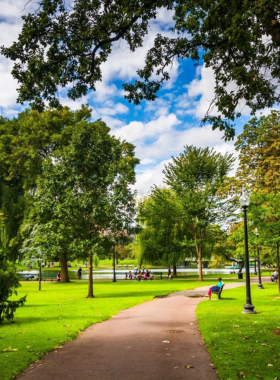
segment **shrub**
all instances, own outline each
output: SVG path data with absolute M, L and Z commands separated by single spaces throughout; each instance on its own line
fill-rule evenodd
M 15 311 L 19 306 L 23 306 L 26 300 L 26 295 L 18 300 L 8 300 L 13 294 L 17 295 L 16 287 L 17 288 L 21 286 L 17 275 L 15 267 L 7 261 L 4 255 L 0 251 L 0 323 L 2 323 L 5 319 L 13 321 Z

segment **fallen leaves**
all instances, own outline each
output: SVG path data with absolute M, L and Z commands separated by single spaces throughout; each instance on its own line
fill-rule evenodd
M 9 347 L 7 348 L 2 350 L 1 352 L 15 352 L 19 350 L 16 348 Z

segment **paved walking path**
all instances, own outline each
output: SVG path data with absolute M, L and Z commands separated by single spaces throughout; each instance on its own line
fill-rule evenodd
M 218 380 L 216 372 L 212 367 L 211 361 L 199 331 L 196 319 L 195 311 L 197 304 L 203 300 L 202 296 L 206 295 L 208 287 L 201 287 L 194 290 L 177 292 L 166 297 L 153 300 L 123 311 L 111 319 L 89 327 L 84 334 L 55 352 L 49 353 L 43 360 L 32 365 L 17 378 L 21 380 L 89 380 L 139 380 L 185 379 L 192 380 Z M 228 283 L 225 289 L 229 289 L 244 285 L 246 283 Z M 193 366 L 189 370 L 186 366 Z

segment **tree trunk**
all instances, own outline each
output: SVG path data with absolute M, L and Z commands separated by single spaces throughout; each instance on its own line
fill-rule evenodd
M 199 277 L 199 281 L 204 281 L 203 278 L 202 262 L 202 252 L 201 248 L 202 247 L 198 248 L 198 263 Z
M 66 252 L 63 252 L 60 257 L 61 269 L 61 282 L 64 283 L 68 283 L 70 282 L 68 270 L 67 261 L 67 256 Z
M 88 293 L 87 298 L 94 298 L 93 290 L 93 286 L 92 269 L 92 255 L 90 252 L 89 257 L 89 267 L 88 265 L 89 272 Z
M 239 273 L 242 273 L 242 270 L 244 266 L 244 261 L 240 262 L 242 263 L 238 263 L 240 264 Z
M 277 241 L 277 265 L 278 279 L 278 283 L 279 297 L 280 295 L 280 273 L 279 258 L 279 244 Z
M 39 291 L 41 291 L 41 272 L 42 274 L 41 267 L 41 262 L 39 262 Z
M 173 277 L 177 277 L 177 267 L 175 263 L 173 266 Z

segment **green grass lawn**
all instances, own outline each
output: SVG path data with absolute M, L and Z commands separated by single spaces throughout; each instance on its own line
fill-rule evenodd
M 206 301 L 202 302 L 198 305 L 197 312 L 198 321 L 201 332 L 211 357 L 212 362 L 217 369 L 218 375 L 222 380 L 251 379 L 260 379 L 269 380 L 280 379 L 280 336 L 275 334 L 276 329 L 280 334 L 280 300 L 278 296 L 278 284 L 265 283 L 265 290 L 258 290 L 256 285 L 252 285 L 252 302 L 258 314 L 242 314 L 243 306 L 246 298 L 245 287 L 229 290 L 223 292 L 223 299 L 219 301 Z
M 164 295 L 176 291 L 194 288 L 203 285 L 194 281 L 177 280 L 172 281 L 160 280 L 150 282 L 120 281 L 116 283 L 108 282 L 94 282 L 95 299 L 86 299 L 87 291 L 87 282 L 73 282 L 69 284 L 43 283 L 41 292 L 38 291 L 38 282 L 24 282 L 18 292 L 18 297 L 27 294 L 27 303 L 16 311 L 14 323 L 4 322 L 0 327 L 0 380 L 6 380 L 11 379 L 32 362 L 40 358 L 47 352 L 74 338 L 87 327 L 94 323 L 100 322 L 109 318 L 116 314 L 121 310 L 152 299 L 157 295 Z M 202 283 L 207 286 L 210 281 Z

